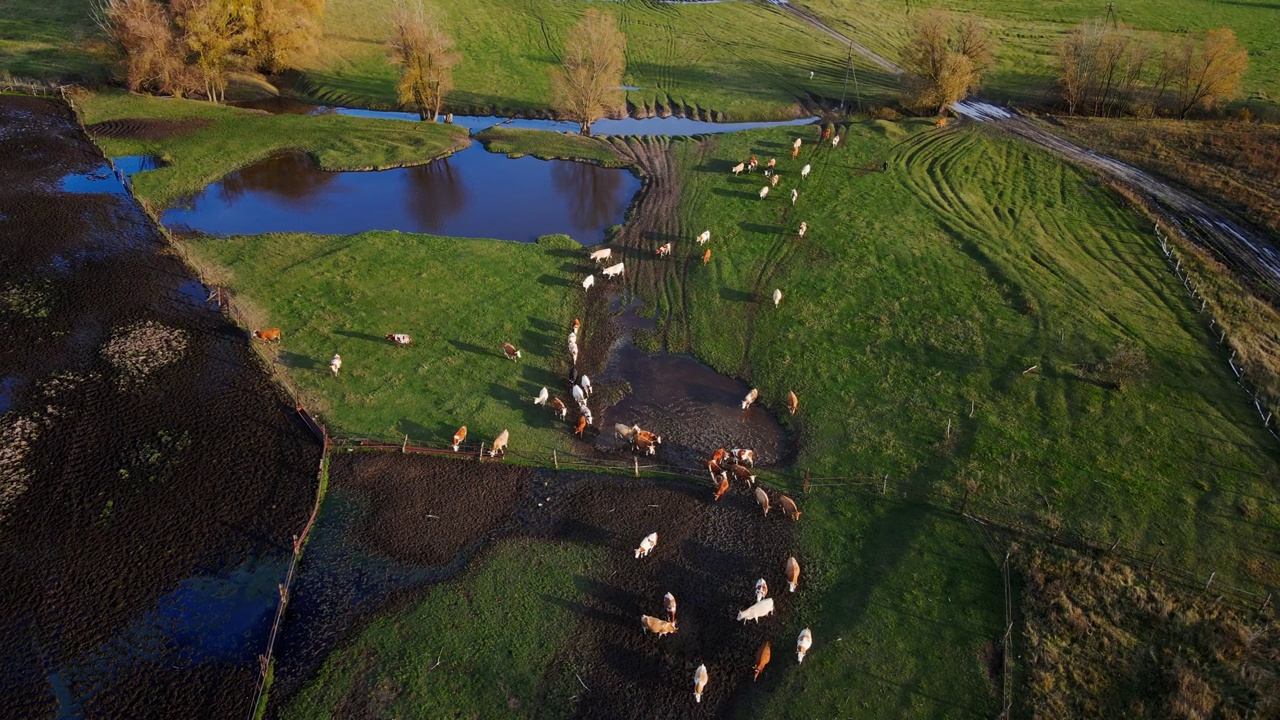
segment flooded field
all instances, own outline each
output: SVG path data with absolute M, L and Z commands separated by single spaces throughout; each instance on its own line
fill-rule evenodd
M 0 328 L 8 339 L 0 355 L 0 571 L 5 579 L 0 594 L 0 705 L 11 718 L 240 717 L 248 714 L 285 559 L 312 506 L 320 449 L 262 369 L 244 334 L 205 301 L 208 293 L 186 270 L 63 105 L 45 99 L 0 97 L 0 156 L 7 169 L 0 193 Z
M 449 157 L 419 166 L 372 172 L 335 172 L 323 170 L 305 153 L 287 153 L 238 171 L 207 188 L 197 196 L 166 211 L 160 220 L 166 225 L 218 235 L 305 232 L 328 234 L 353 234 L 370 230 L 395 230 L 458 237 L 477 237 L 529 242 L 544 234 L 565 233 L 587 245 L 601 242 L 606 227 L 622 223 L 627 208 L 642 182 L 628 171 L 569 161 L 545 161 L 530 157 L 512 159 L 474 145 Z

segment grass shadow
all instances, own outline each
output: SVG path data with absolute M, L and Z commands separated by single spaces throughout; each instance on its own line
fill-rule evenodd
M 406 418 L 402 418 L 397 421 L 395 426 L 397 431 L 400 435 L 407 435 L 411 441 L 420 442 L 426 442 L 435 439 L 443 438 L 447 439 L 451 438 L 454 429 L 447 430 L 443 432 L 432 433 L 429 429 L 419 423 L 410 420 Z
M 494 355 L 505 358 L 500 343 L 497 343 L 493 349 L 486 348 L 470 343 L 458 340 L 449 340 L 448 342 L 456 348 L 461 351 L 481 356 Z

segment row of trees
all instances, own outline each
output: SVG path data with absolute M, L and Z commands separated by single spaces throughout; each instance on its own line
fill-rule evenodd
M 166 4 L 151 0 L 103 0 L 97 11 L 97 20 L 120 51 L 122 74 L 131 91 L 150 91 L 177 96 L 202 95 L 215 103 L 224 99 L 228 73 L 239 70 L 257 70 L 272 73 L 288 68 L 315 48 L 324 0 L 172 0 Z
M 1184 118 L 1198 109 L 1210 110 L 1237 93 L 1249 58 L 1231 30 L 1224 28 L 1173 40 L 1161 39 L 1158 50 L 1151 36 L 1137 33 L 1122 25 L 1097 20 L 1078 24 L 1056 49 L 1060 98 L 1071 114 L 1114 115 L 1129 113 L 1148 115 L 1163 110 Z M 989 31 L 972 17 L 957 17 L 939 10 L 918 15 L 910 25 L 900 61 L 908 74 L 907 108 L 923 112 L 940 112 L 977 90 L 983 73 L 992 66 L 995 43 Z
M 561 65 L 552 71 L 553 106 L 562 118 L 580 123 L 581 134 L 589 135 L 591 123 L 624 107 L 624 95 L 621 87 L 625 69 L 626 40 L 611 15 L 589 9 L 580 21 L 570 27 L 566 35 Z M 441 27 L 438 19 L 421 4 L 413 6 L 400 5 L 393 14 L 393 31 L 389 43 L 390 61 L 400 67 L 397 93 L 400 103 L 415 110 L 423 121 L 434 121 L 440 113 L 446 95 L 453 87 L 452 70 L 460 58 L 453 50 L 453 41 Z
M 1237 93 L 1248 64 L 1248 55 L 1231 30 L 1223 28 L 1160 43 L 1162 48 L 1158 53 L 1152 40 L 1122 25 L 1095 20 L 1077 25 L 1057 50 L 1061 98 L 1071 114 L 1116 115 L 1128 112 L 1148 115 L 1163 107 L 1183 119 L 1196 109 L 1210 110 Z

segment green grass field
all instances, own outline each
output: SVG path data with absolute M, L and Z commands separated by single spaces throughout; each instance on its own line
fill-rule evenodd
M 54 3 L 31 0 L 5 0 L 0 7 L 0 75 L 7 73 L 15 77 L 40 80 L 73 79 L 82 82 L 101 82 L 109 76 L 101 52 L 105 47 L 90 14 L 96 0 L 66 0 Z
M 1226 366 L 1226 355 L 1165 264 L 1146 222 L 1085 174 L 1036 149 L 974 129 L 936 133 L 920 123 L 856 125 L 840 147 L 781 161 L 782 185 L 764 202 L 757 197 L 760 178 L 734 178 L 726 168 L 749 154 L 785 156 L 795 132 L 780 130 L 722 136 L 704 155 L 685 144 L 684 227 L 712 229 L 714 258 L 705 269 L 687 242 L 675 262 L 692 262 L 684 288 L 664 288 L 657 300 L 676 346 L 686 336 L 694 353 L 722 372 L 747 377 L 774 409 L 790 388 L 801 397 L 799 466 L 820 474 L 887 474 L 904 489 L 956 492 L 964 479 L 978 483 L 980 504 L 994 512 L 1038 516 L 1108 545 L 1111 541 L 1164 555 L 1198 571 L 1276 587 L 1280 574 L 1269 554 L 1280 520 L 1271 487 L 1278 470 L 1274 439 L 1263 430 L 1251 404 Z M 1100 373 L 1121 344 L 1141 349 L 1150 367 L 1122 390 L 1110 389 Z M 787 196 L 805 162 L 815 167 L 793 208 Z M 775 287 L 785 292 L 779 309 L 766 299 Z M 801 220 L 810 223 L 805 239 L 794 234 Z
M 167 139 L 98 139 L 98 143 L 109 156 L 154 155 L 166 162 L 164 167 L 134 176 L 134 192 L 158 210 L 180 198 L 195 193 L 229 173 L 286 149 L 306 150 L 326 169 L 368 169 L 420 164 L 465 146 L 468 142 L 465 130 L 450 125 L 361 118 L 331 114 L 315 116 L 271 115 L 197 101 L 158 98 L 118 92 L 87 94 L 78 104 L 86 125 L 112 120 L 145 119 L 196 123 L 191 131 Z
M 202 265 L 226 268 L 227 278 L 257 327 L 280 327 L 284 331 L 279 359 L 310 406 L 320 411 L 334 435 L 445 442 L 465 423 L 472 441 L 490 442 L 504 428 L 511 430 L 510 450 L 532 452 L 564 451 L 570 447 L 567 425 L 552 418 L 551 410 L 531 404 L 540 387 L 559 388 L 565 371 L 564 337 L 573 315 L 580 314 L 581 288 L 565 268 L 582 252 L 535 244 L 435 237 L 394 232 L 373 232 L 355 236 L 277 235 L 206 239 L 186 244 Z M 383 337 L 392 332 L 413 335 L 414 346 L 397 347 Z M 507 361 L 500 347 L 509 341 L 523 351 L 519 362 Z M 330 377 L 328 361 L 336 351 L 345 361 L 339 378 Z
M 1038 101 L 1048 89 L 1055 73 L 1053 49 L 1077 23 L 1105 17 L 1108 3 L 1085 0 L 1011 0 L 804 0 L 800 2 L 833 27 L 897 63 L 909 20 L 908 9 L 915 14 L 933 7 L 973 14 L 989 21 L 1000 44 L 996 52 L 997 66 L 984 81 L 984 94 L 998 98 Z M 1118 22 L 1165 37 L 1223 27 L 1232 28 L 1250 53 L 1250 68 L 1242 88 L 1247 96 L 1280 104 L 1280 13 L 1270 0 L 1241 0 L 1232 3 L 1215 0 L 1134 0 L 1113 3 Z
M 768 5 L 740 2 L 686 6 L 632 2 L 612 4 L 605 10 L 615 14 L 628 40 L 626 85 L 641 88 L 627 93 L 628 101 L 637 106 L 689 107 L 721 113 L 728 120 L 794 117 L 799 114 L 796 100 L 810 94 L 840 97 L 847 54 L 838 42 Z M 496 0 L 478 5 L 460 0 L 442 0 L 433 4 L 463 57 L 454 74 L 458 89 L 448 102 L 461 107 L 524 110 L 547 108 L 550 100 L 550 74 L 563 44 L 563 33 L 592 4 L 588 2 L 542 2 L 535 0 Z M 389 29 L 390 0 L 334 0 L 326 5 L 326 52 L 304 73 L 312 94 L 331 102 L 394 105 L 394 68 L 388 65 L 384 48 Z M 863 95 L 884 102 L 890 97 L 892 78 L 857 59 Z

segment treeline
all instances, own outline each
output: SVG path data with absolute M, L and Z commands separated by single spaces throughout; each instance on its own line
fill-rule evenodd
M 1120 24 L 1096 20 L 1077 24 L 1056 48 L 1056 97 L 1071 114 L 1108 115 L 1132 114 L 1147 117 L 1162 114 L 1185 118 L 1197 111 L 1211 111 L 1239 93 L 1240 83 L 1248 67 L 1248 54 L 1230 29 L 1223 28 L 1171 38 L 1138 32 Z M 984 73 L 993 66 L 996 44 L 989 30 L 978 19 L 935 10 L 917 15 L 910 23 L 900 59 L 907 76 L 906 109 L 918 112 L 941 112 L 977 91 Z
M 1165 112 L 1184 119 L 1197 110 L 1211 111 L 1238 93 L 1240 83 L 1248 66 L 1248 54 L 1230 29 L 1222 28 L 1171 40 L 1140 34 L 1121 24 L 1108 25 L 1100 20 L 1078 24 L 1057 48 L 1058 84 L 1061 100 L 1070 114 L 1109 115 L 1131 114 L 1148 117 Z
M 229 73 L 245 70 L 275 73 L 290 67 L 314 50 L 323 9 L 323 0 L 172 0 L 166 4 L 154 0 L 104 0 L 98 8 L 97 20 L 119 51 L 121 77 L 134 92 L 153 92 L 181 97 L 202 96 L 214 102 L 223 101 Z

